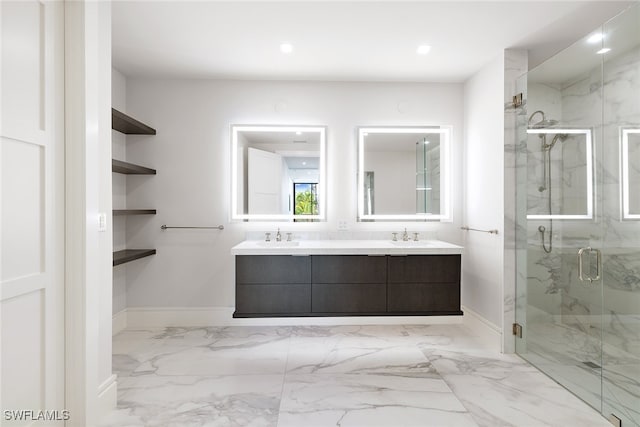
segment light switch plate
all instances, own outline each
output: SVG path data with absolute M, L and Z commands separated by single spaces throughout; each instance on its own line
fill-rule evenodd
M 99 213 L 98 220 L 98 231 L 101 232 L 106 232 L 107 228 L 107 217 L 106 213 Z
M 349 225 L 348 221 L 344 220 L 340 220 L 338 221 L 338 225 L 337 227 L 338 231 L 348 231 L 349 229 Z

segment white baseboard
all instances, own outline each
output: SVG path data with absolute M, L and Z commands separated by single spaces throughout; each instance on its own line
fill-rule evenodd
M 186 307 L 170 308 L 159 307 L 155 308 L 126 308 L 126 327 L 130 329 L 138 329 L 162 327 L 195 327 L 218 326 L 277 326 L 300 325 L 368 325 L 419 324 L 463 324 L 462 316 L 365 316 L 343 317 L 312 317 L 268 318 L 232 318 L 234 309 L 230 307 L 213 307 L 191 308 Z
M 97 420 L 101 419 L 111 411 L 117 407 L 117 375 L 112 375 L 98 387 L 97 416 Z
M 500 352 L 502 351 L 502 337 L 503 333 L 502 329 L 479 314 L 463 305 L 462 310 L 464 312 L 463 321 L 464 326 L 468 328 L 473 333 L 484 341 L 493 350 Z
M 127 328 L 127 309 L 124 309 L 113 315 L 112 320 L 112 335 L 115 335 L 123 330 Z

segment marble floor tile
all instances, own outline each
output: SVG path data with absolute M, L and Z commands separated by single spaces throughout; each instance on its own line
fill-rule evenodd
M 503 426 L 532 427 L 553 426 L 610 427 L 609 423 L 594 410 L 540 372 L 513 372 L 505 371 L 499 375 L 495 372 L 489 375 L 445 374 L 443 378 L 472 415 L 479 425 L 488 427 Z
M 291 375 L 287 374 L 280 408 L 279 427 L 340 426 L 344 427 L 379 426 L 473 426 L 477 425 L 460 402 L 441 379 L 418 377 L 386 375 L 355 375 L 351 374 L 323 375 Z
M 237 375 L 260 374 L 284 374 L 289 347 L 289 338 L 275 337 L 271 340 L 256 341 L 231 338 L 207 346 L 183 347 L 177 351 L 154 358 L 150 363 L 141 365 L 134 373 L 140 370 L 147 372 L 151 370 L 159 375 Z
M 607 422 L 598 413 L 544 374 L 517 356 L 513 355 L 490 354 L 483 350 L 462 352 L 455 352 L 423 348 L 424 353 L 445 381 L 473 416 L 479 425 L 488 427 L 499 426 L 535 427 L 540 426 L 606 426 Z
M 101 427 L 130 426 L 237 426 L 273 427 L 277 425 L 278 412 L 283 379 L 282 375 L 201 377 L 195 376 L 177 376 L 165 377 L 154 375 L 125 378 L 119 382 L 118 407 L 101 423 Z
M 640 425 L 640 410 L 637 405 L 640 400 L 640 356 L 629 351 L 633 346 L 627 341 L 626 346 L 618 346 L 605 342 L 600 346 L 593 343 L 597 341 L 583 332 L 564 323 L 549 321 L 536 323 L 529 326 L 527 345 L 527 353 L 523 354 L 524 358 L 593 407 L 600 408 L 603 397 L 605 408 L 610 408 L 608 413 L 613 412 L 623 419 L 623 423 Z M 593 362 L 604 368 L 594 368 L 587 366 L 582 362 Z
M 419 345 L 422 352 L 434 367 L 440 375 L 451 374 L 490 374 L 494 372 L 500 373 L 504 371 L 533 372 L 538 372 L 538 370 L 518 356 L 513 354 L 501 354 L 481 349 L 469 350 L 453 350 L 436 348 L 425 345 Z
M 438 375 L 423 354 L 416 346 L 404 342 L 403 337 L 394 339 L 370 337 L 364 337 L 357 337 L 291 338 L 289 354 L 287 362 L 287 373 L 292 374 L 302 374 L 323 373 L 327 374 L 342 373 L 360 374 L 365 373 L 388 373 L 419 374 L 423 376 L 433 376 Z
M 106 427 L 145 426 L 265 426 L 280 427 L 347 426 L 416 426 L 587 426 L 607 425 L 603 417 L 518 356 L 496 354 L 478 337 L 461 325 L 370 325 L 366 326 L 324 326 L 175 328 L 123 331 L 114 338 L 113 367 L 118 376 L 118 407 L 101 424 Z M 611 370 L 611 394 L 616 394 L 623 408 L 632 416 L 637 416 L 626 405 L 634 403 L 633 381 L 623 379 L 635 376 L 634 366 L 620 365 Z

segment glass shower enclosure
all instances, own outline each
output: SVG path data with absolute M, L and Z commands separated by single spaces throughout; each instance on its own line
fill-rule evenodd
M 516 339 L 516 352 L 528 361 L 613 421 L 621 420 L 623 426 L 640 426 L 640 7 L 635 5 L 518 79 L 518 92 L 523 92 L 524 104 L 518 109 L 517 236 L 516 321 L 522 326 L 523 336 Z

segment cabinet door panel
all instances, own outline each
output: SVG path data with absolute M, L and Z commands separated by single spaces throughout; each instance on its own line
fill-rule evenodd
M 312 282 L 315 283 L 386 283 L 386 256 L 338 255 L 321 255 L 319 256 L 312 256 Z
M 455 282 L 460 282 L 460 255 L 412 255 L 399 257 L 393 256 L 389 256 L 389 273 L 388 277 L 389 283 L 432 283 Z
M 392 313 L 413 312 L 443 312 L 443 314 L 455 314 L 460 312 L 460 287 L 458 283 L 396 283 L 388 285 L 388 312 Z
M 236 315 L 241 314 L 300 314 L 309 313 L 311 309 L 311 284 L 252 284 L 248 285 L 236 285 Z
M 341 283 L 319 284 L 314 283 L 312 286 L 312 312 L 317 313 L 384 313 L 386 310 L 386 284 Z
M 310 283 L 311 275 L 311 256 L 251 255 L 245 255 L 243 256 L 236 256 L 236 283 L 241 284 L 250 284 L 265 283 L 278 284 L 301 283 Z

